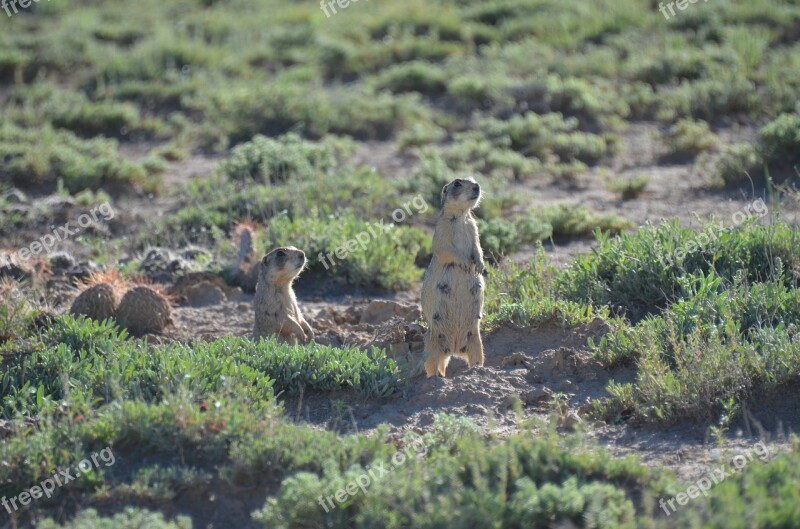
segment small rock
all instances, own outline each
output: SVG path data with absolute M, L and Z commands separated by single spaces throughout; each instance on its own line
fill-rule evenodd
M 180 257 L 185 260 L 195 261 L 201 257 L 208 257 L 211 255 L 207 251 L 201 248 L 186 248 L 181 252 Z
M 513 367 L 519 366 L 528 367 L 530 360 L 524 353 L 518 352 L 517 352 L 505 357 L 501 361 L 501 367 L 505 368 L 510 366 Z
M 395 317 L 399 317 L 404 321 L 408 323 L 412 323 L 421 317 L 421 311 L 418 307 L 411 305 L 405 305 L 393 301 L 381 300 L 376 300 L 371 302 L 363 311 L 360 318 L 359 323 L 377 325 L 385 322 Z
M 409 353 L 411 351 L 410 344 L 406 343 L 393 343 L 395 344 L 390 344 L 388 348 L 389 352 L 392 356 Z
M 534 388 L 526 392 L 522 396 L 522 401 L 526 404 L 537 404 L 549 402 L 552 398 L 552 391 L 548 388 L 544 386 Z
M 561 418 L 560 422 L 560 426 L 570 430 L 575 430 L 583 422 L 582 420 L 575 411 L 571 411 Z
M 75 267 L 77 263 L 74 257 L 69 252 L 55 252 L 48 257 L 49 266 L 55 271 L 66 271 Z
M 515 394 L 508 395 L 504 397 L 500 405 L 501 409 L 513 408 L 519 402 L 525 402 L 523 398 L 519 394 L 513 393 Z
M 361 313 L 360 309 L 354 306 L 350 306 L 341 316 L 337 312 L 334 316 L 337 324 L 341 324 L 344 323 L 348 324 L 355 325 L 359 323 L 361 318 Z
M 324 308 L 319 310 L 314 318 L 315 327 L 325 330 L 335 328 L 337 324 L 334 313 L 331 308 Z
M 189 304 L 193 307 L 200 307 L 219 304 L 225 301 L 226 297 L 224 292 L 216 285 L 210 282 L 202 282 L 188 288 L 186 292 L 186 296 Z
M 579 408 L 577 413 L 581 417 L 585 416 L 593 411 L 594 407 L 594 404 L 591 400 L 583 405 Z
M 8 255 L 4 254 L 0 254 L 0 279 L 9 278 L 17 281 L 21 281 L 30 278 L 32 275 L 32 271 L 22 264 L 17 258 L 15 254 Z
M 542 376 L 538 373 L 531 369 L 530 368 L 525 377 L 528 381 L 536 384 L 540 384 L 544 382 L 544 380 Z
M 190 268 L 186 262 L 182 259 L 174 259 L 167 265 L 167 271 L 172 273 L 185 272 L 190 270 Z
M 139 267 L 142 271 L 150 273 L 155 272 L 162 272 L 167 270 L 171 262 L 175 260 L 170 251 L 162 248 L 151 248 L 145 255 Z
M 230 287 L 226 293 L 228 300 L 233 301 L 238 301 L 244 297 L 244 293 L 241 287 Z
M 20 190 L 15 188 L 6 192 L 3 196 L 4 200 L 9 203 L 16 204 L 20 204 L 29 202 L 28 197 Z
M 58 195 L 51 195 L 44 198 L 37 204 L 45 211 L 59 210 L 66 211 L 75 206 L 75 199 L 72 197 L 65 197 Z
M 99 266 L 92 261 L 82 261 L 68 270 L 66 274 L 70 279 L 84 282 L 89 279 L 92 275 L 101 271 Z

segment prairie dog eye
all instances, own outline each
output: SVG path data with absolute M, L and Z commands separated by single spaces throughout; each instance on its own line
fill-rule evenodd
M 457 182 L 454 182 L 454 187 L 457 188 L 461 187 L 462 185 L 463 184 L 459 181 L 455 181 Z
M 285 257 L 286 255 L 287 254 L 283 251 L 281 250 L 277 252 L 277 256 L 280 257 Z

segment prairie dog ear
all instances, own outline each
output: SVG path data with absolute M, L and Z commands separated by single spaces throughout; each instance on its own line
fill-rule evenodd
M 442 188 L 440 202 L 442 207 L 443 206 L 444 206 L 446 200 L 447 190 L 449 184 L 447 184 Z
M 267 265 L 268 263 L 268 259 L 269 255 L 266 255 L 262 258 L 261 263 L 263 265 Z

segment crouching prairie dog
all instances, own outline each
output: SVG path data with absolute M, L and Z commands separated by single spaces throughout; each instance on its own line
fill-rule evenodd
M 259 267 L 254 304 L 255 315 L 254 338 L 276 336 L 280 342 L 295 345 L 299 343 L 308 343 L 314 336 L 312 329 L 300 312 L 292 286 L 293 282 L 303 270 L 306 264 L 305 252 L 293 247 L 281 247 L 273 250 L 266 255 L 257 266 Z
M 473 178 L 453 180 L 442 189 L 441 211 L 436 224 L 432 247 L 433 257 L 423 279 L 422 298 L 422 310 L 429 329 L 425 337 L 425 349 L 427 353 L 425 368 L 428 377 L 436 375 L 445 376 L 446 368 L 452 355 L 464 358 L 470 367 L 483 365 L 484 357 L 479 327 L 484 300 L 483 257 L 477 226 L 471 211 L 477 206 L 481 196 L 480 187 Z

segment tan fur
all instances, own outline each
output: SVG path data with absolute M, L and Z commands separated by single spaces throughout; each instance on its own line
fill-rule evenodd
M 312 329 L 300 312 L 291 284 L 306 266 L 305 252 L 293 247 L 276 248 L 266 255 L 258 265 L 258 280 L 254 302 L 255 315 L 254 338 L 277 335 L 278 341 L 295 345 L 299 343 L 308 343 L 314 336 Z
M 477 226 L 471 211 L 480 201 L 480 186 L 471 179 L 457 179 L 445 186 L 442 191 L 442 208 L 436 226 L 432 245 L 433 257 L 424 277 L 422 292 L 422 310 L 429 329 L 425 339 L 425 348 L 428 354 L 425 367 L 428 378 L 435 375 L 445 376 L 447 366 L 452 355 L 464 358 L 470 367 L 483 365 L 484 360 L 483 347 L 479 330 L 484 300 L 483 257 Z

